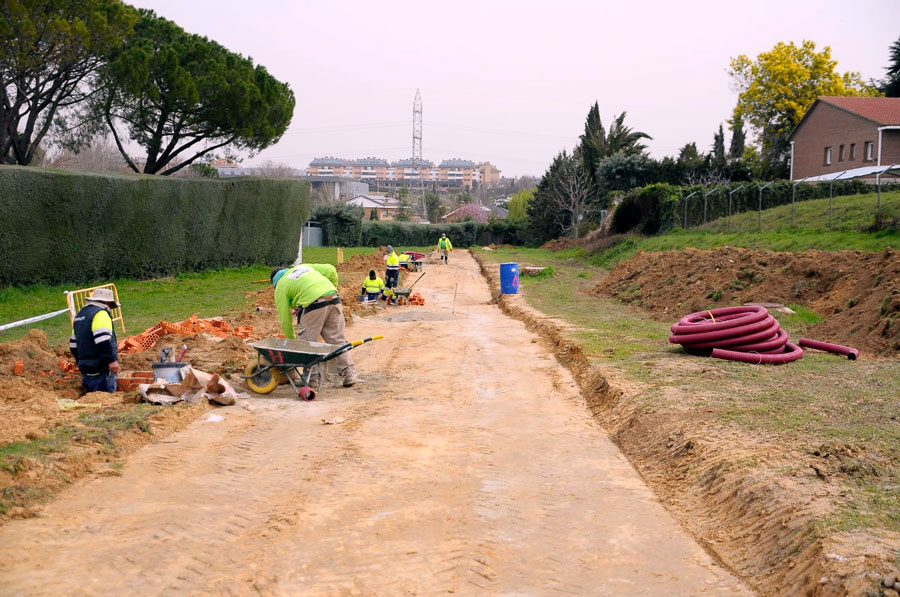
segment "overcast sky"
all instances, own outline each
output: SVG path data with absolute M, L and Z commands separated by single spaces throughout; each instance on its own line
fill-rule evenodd
M 639 1 L 614 2 L 561 0 L 539 2 L 503 0 L 408 1 L 176 0 L 132 0 L 133 5 L 150 8 L 193 33 L 202 34 L 264 65 L 278 79 L 289 82 L 298 100 L 291 125 L 279 143 L 243 163 L 251 165 L 271 160 L 302 168 L 319 156 L 404 158 L 411 155 L 413 98 L 418 87 L 423 97 L 423 157 L 434 161 L 454 157 L 493 162 L 507 176 L 543 173 L 555 153 L 575 146 L 590 105 L 598 100 L 603 124 L 622 111 L 627 111 L 626 123 L 653 136 L 648 149 L 655 158 L 674 154 L 686 143 L 695 140 L 702 151 L 709 148 L 718 125 L 729 118 L 737 98 L 726 73 L 730 58 L 744 53 L 752 58 L 781 41 L 813 40 L 819 48 L 829 44 L 840 71 L 858 71 L 865 79 L 883 77 L 890 44 L 900 36 L 900 0 L 871 0 Z

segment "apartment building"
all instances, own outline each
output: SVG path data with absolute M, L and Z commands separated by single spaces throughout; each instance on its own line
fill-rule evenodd
M 371 157 L 353 160 L 331 157 L 315 158 L 309 165 L 309 177 L 347 177 L 367 183 L 376 188 L 397 188 L 405 185 L 411 187 L 420 185 L 443 189 L 459 188 L 472 189 L 476 182 L 480 184 L 481 178 L 478 168 L 483 168 L 489 178 L 499 180 L 499 170 L 487 163 L 478 166 L 470 160 L 455 158 L 444 160 L 436 165 L 429 160 L 409 158 L 391 163 L 383 159 Z

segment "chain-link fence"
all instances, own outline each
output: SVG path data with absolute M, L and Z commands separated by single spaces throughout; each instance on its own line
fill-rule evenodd
M 791 229 L 848 230 L 900 229 L 900 183 L 884 183 L 879 186 L 862 181 L 852 180 L 829 183 L 813 183 L 782 181 L 766 183 L 735 183 L 715 186 L 686 188 L 675 209 L 676 224 L 685 229 L 700 227 L 716 232 Z

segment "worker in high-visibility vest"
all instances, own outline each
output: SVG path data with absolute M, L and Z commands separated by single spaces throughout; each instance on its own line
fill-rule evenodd
M 386 248 L 386 255 L 385 259 L 386 263 L 385 287 L 389 289 L 397 287 L 399 280 L 399 273 L 400 261 L 399 257 L 390 244 Z
M 448 263 L 448 253 L 453 251 L 452 243 L 449 239 L 444 232 L 439 240 L 437 247 L 440 253 L 441 261 L 444 265 Z
M 384 291 L 385 285 L 381 279 L 377 277 L 375 270 L 370 270 L 368 278 L 364 282 L 362 286 L 362 295 L 366 301 L 376 301 Z
M 318 270 L 323 269 L 330 275 L 330 270 L 302 264 L 288 268 L 276 268 L 272 270 L 270 278 L 274 288 L 275 303 L 283 334 L 287 338 L 295 338 L 315 342 L 319 341 L 320 336 L 326 343 L 338 345 L 346 344 L 344 315 L 336 285 Z M 353 386 L 358 380 L 355 367 L 348 353 L 344 353 L 334 359 L 345 387 Z M 300 308 L 299 327 L 297 335 L 293 329 L 292 312 L 294 308 Z M 319 374 L 317 366 L 310 375 L 310 387 L 318 386 Z
M 112 290 L 108 288 L 96 288 L 85 301 L 85 306 L 74 316 L 72 333 L 69 342 L 70 351 L 82 376 L 82 386 L 88 392 L 104 392 L 113 393 L 117 391 L 116 376 L 119 370 L 117 343 L 112 321 L 111 310 L 120 307 Z

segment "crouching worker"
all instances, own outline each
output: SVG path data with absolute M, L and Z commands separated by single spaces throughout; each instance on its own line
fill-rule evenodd
M 72 334 L 69 341 L 70 350 L 82 375 L 82 385 L 87 392 L 95 392 L 99 391 L 113 393 L 117 390 L 116 377 L 119 370 L 117 343 L 112 321 L 111 310 L 120 306 L 116 300 L 113 291 L 107 288 L 96 288 L 86 300 L 84 306 L 74 318 Z
M 368 278 L 364 282 L 362 288 L 362 295 L 365 301 L 376 301 L 384 291 L 385 285 L 381 279 L 377 277 L 375 270 L 370 270 Z
M 339 345 L 346 343 L 345 332 L 345 323 L 342 306 L 335 284 L 311 265 L 302 264 L 286 269 L 277 268 L 272 270 L 270 278 L 274 287 L 275 302 L 282 331 L 285 337 L 315 342 L 322 338 L 326 343 Z M 358 382 L 354 365 L 348 352 L 334 358 L 345 387 L 351 386 Z M 298 332 L 296 335 L 293 326 L 292 309 L 301 309 L 298 319 Z M 314 387 L 319 383 L 319 372 L 317 367 L 311 374 L 310 385 Z

